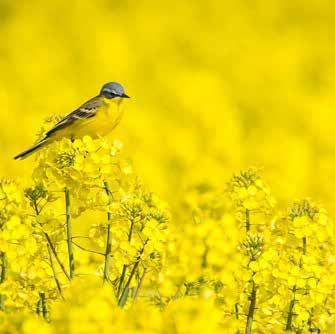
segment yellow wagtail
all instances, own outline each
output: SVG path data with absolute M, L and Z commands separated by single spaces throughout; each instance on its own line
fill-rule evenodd
M 35 151 L 48 144 L 56 140 L 59 140 L 65 137 L 73 140 L 88 135 L 94 138 L 106 135 L 116 127 L 120 121 L 123 112 L 122 111 L 121 104 L 124 98 L 130 98 L 125 93 L 123 88 L 119 83 L 111 82 L 106 84 L 102 87 L 99 95 L 91 99 L 82 105 L 77 109 L 62 119 L 50 130 L 46 134 L 44 138 L 31 147 L 15 156 L 14 159 L 23 159 Z

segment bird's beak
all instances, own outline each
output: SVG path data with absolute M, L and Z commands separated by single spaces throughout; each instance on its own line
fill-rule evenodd
M 124 93 L 120 96 L 123 98 L 130 98 L 127 94 Z

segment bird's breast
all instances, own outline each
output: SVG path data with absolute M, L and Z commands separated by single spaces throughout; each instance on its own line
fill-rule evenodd
M 114 129 L 119 123 L 122 117 L 123 113 L 123 107 L 121 103 L 119 104 L 115 103 L 111 103 L 104 108 L 102 109 L 100 113 L 98 111 L 95 117 L 94 123 L 96 123 L 93 125 L 98 136 L 102 136 L 106 135 Z

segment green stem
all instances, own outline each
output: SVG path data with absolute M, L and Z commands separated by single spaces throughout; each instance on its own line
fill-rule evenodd
M 47 232 L 45 232 L 43 231 L 44 236 L 45 236 L 51 251 L 53 254 L 56 260 L 63 272 L 67 279 L 69 280 L 71 279 L 65 268 L 65 267 L 61 261 L 55 248 L 53 244 L 52 243 L 51 239 Z
M 235 303 L 235 315 L 236 319 L 239 319 L 239 304 L 237 303 Z
M 54 278 L 57 288 L 61 297 L 63 298 L 62 292 L 61 285 L 58 279 L 54 264 L 52 256 L 52 253 L 49 244 L 47 246 L 50 262 L 50 266 L 51 266 Z
M 292 325 L 293 315 L 294 315 L 293 311 L 295 304 L 296 300 L 295 298 L 295 294 L 297 290 L 296 285 L 294 285 L 292 290 L 293 294 L 293 297 L 289 305 L 287 319 L 286 323 L 285 330 L 288 331 L 292 330 Z M 307 249 L 307 239 L 308 238 L 304 237 L 302 239 L 302 251 L 303 255 L 306 255 Z M 299 266 L 301 269 L 303 264 L 302 260 L 302 257 L 300 259 Z
M 206 242 L 206 240 L 203 241 L 204 247 L 205 249 L 204 250 L 201 261 L 201 267 L 203 268 L 207 268 L 208 264 L 208 258 L 209 248 Z
M 123 284 L 125 277 L 127 269 L 127 265 L 124 264 L 123 267 L 122 272 L 120 278 L 120 280 L 117 292 L 117 297 L 120 297 L 121 289 L 122 291 Z M 129 244 L 131 242 L 133 229 L 134 224 L 134 220 L 131 220 L 130 227 L 128 235 L 128 240 Z
M 143 272 L 139 281 L 138 285 L 134 294 L 134 300 L 136 300 L 139 294 L 139 290 L 140 290 L 143 284 L 144 279 L 147 271 L 145 267 L 143 271 Z
M 246 218 L 246 231 L 249 232 L 250 230 L 250 210 L 248 209 L 246 209 L 245 216 L 246 214 L 245 220 Z
M 126 273 L 127 269 L 127 265 L 124 264 L 122 270 L 120 278 L 120 280 L 117 291 L 117 296 L 119 299 L 121 292 L 122 288 Z
M 7 261 L 6 253 L 4 252 L 0 252 L 1 269 L 0 278 L 0 284 L 4 283 L 4 282 L 6 278 Z
M 0 252 L 1 269 L 0 278 L 0 284 L 4 283 L 4 282 L 6 278 L 7 260 L 7 257 L 5 252 Z M 0 295 L 0 310 L 3 311 L 5 310 L 4 299 L 5 301 L 5 296 L 1 294 Z
M 51 239 L 47 232 L 43 231 L 44 236 L 45 236 L 49 246 L 57 261 L 64 274 L 67 278 L 69 281 L 70 279 L 69 275 L 67 272 L 59 257 L 53 244 L 52 243 Z M 39 216 L 40 212 L 37 205 L 36 201 L 33 201 L 32 203 L 36 216 Z
M 302 240 L 303 242 L 303 255 L 306 255 L 307 249 L 307 238 L 305 237 L 304 236 Z
M 100 252 L 92 250 L 90 250 L 84 247 L 73 241 L 73 237 L 72 240 L 72 244 L 79 248 L 80 249 L 86 252 L 87 252 L 99 255 L 105 256 L 105 253 Z
M 72 241 L 72 229 L 71 216 L 70 195 L 68 188 L 64 189 L 65 194 L 66 214 L 66 225 L 67 241 L 68 251 L 69 265 L 70 279 L 73 279 L 75 275 L 75 268 L 74 257 Z
M 245 334 L 250 334 L 252 330 L 252 325 L 254 317 L 254 313 L 256 308 L 256 300 L 257 288 L 255 283 L 252 279 L 252 289 L 250 297 L 250 301 L 248 313 L 247 318 L 247 322 L 245 332 Z
M 293 289 L 293 298 L 290 302 L 288 312 L 287 320 L 285 330 L 287 331 L 291 331 L 292 327 L 293 311 L 295 304 L 295 298 L 296 286 L 294 286 Z
M 132 236 L 133 228 L 134 224 L 134 220 L 132 220 L 130 226 L 130 228 L 128 236 L 128 240 L 130 243 Z
M 107 235 L 106 248 L 105 255 L 104 274 L 104 281 L 108 281 L 110 269 L 110 262 L 112 246 L 112 239 L 111 228 L 111 224 L 108 224 L 107 227 Z
M 131 282 L 134 275 L 139 264 L 140 260 L 141 259 L 137 259 L 131 272 L 127 281 L 119 298 L 118 304 L 121 306 L 124 306 L 120 304 L 123 302 L 125 295 L 126 294 Z
M 105 254 L 104 275 L 104 282 L 108 281 L 110 269 L 110 262 L 112 250 L 112 236 L 111 225 L 112 215 L 110 211 L 108 211 L 107 215 L 108 223 L 107 228 L 107 232 L 106 249 Z M 107 194 L 109 196 L 109 200 L 108 204 L 110 205 L 112 201 L 112 199 L 110 193 L 110 189 L 108 184 L 105 180 L 104 183 L 104 187 Z
M 48 313 L 46 305 L 46 300 L 44 291 L 39 293 L 40 298 L 37 304 L 36 311 L 37 314 L 43 316 L 44 319 L 47 319 Z
M 125 304 L 121 305 L 121 301 L 123 303 L 125 303 L 124 299 L 125 295 L 126 294 L 131 282 L 134 275 L 137 269 L 141 259 L 141 257 L 144 251 L 145 245 L 147 244 L 148 240 L 149 239 L 147 239 L 144 244 L 138 255 L 136 259 L 136 261 L 130 274 L 127 281 L 119 298 L 118 304 L 121 306 L 122 306 Z

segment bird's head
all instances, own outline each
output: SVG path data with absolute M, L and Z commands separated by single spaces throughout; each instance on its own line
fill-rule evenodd
M 119 98 L 128 98 L 130 97 L 126 94 L 125 93 L 124 88 L 118 83 L 114 82 L 110 82 L 103 85 L 100 92 L 100 95 L 108 99 Z

